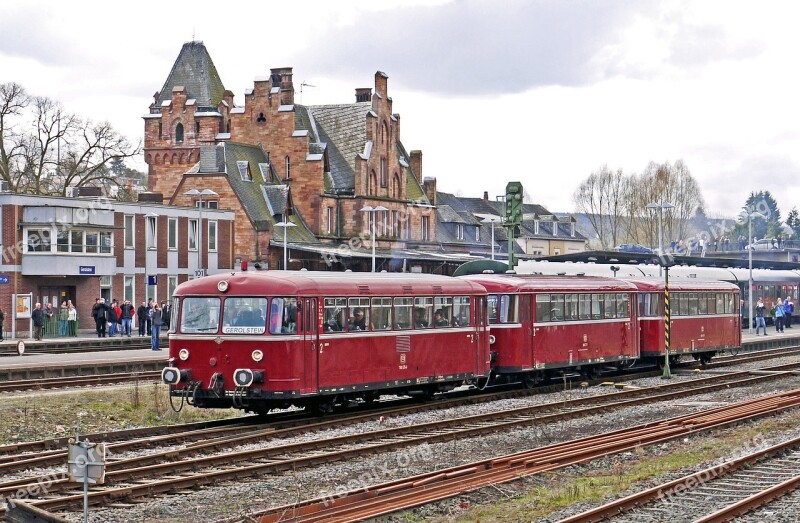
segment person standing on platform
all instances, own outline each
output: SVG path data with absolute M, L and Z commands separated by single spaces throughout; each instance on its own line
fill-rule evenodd
M 147 309 L 145 317 L 146 323 L 146 334 L 151 336 L 152 317 L 152 313 L 154 301 L 152 298 L 149 298 L 147 304 Z
M 118 318 L 117 311 L 118 309 L 115 302 L 112 302 L 107 312 L 108 326 L 108 337 L 114 337 L 116 333 L 117 329 Z
M 3 341 L 4 339 L 3 329 L 4 325 L 4 313 L 1 307 L 0 310 L 0 341 Z
M 164 301 L 161 306 L 162 312 L 162 330 L 166 330 L 169 331 L 170 327 L 171 306 L 168 301 Z
M 784 328 L 791 328 L 792 319 L 792 315 L 794 308 L 793 303 L 791 297 L 787 297 L 784 306 Z
M 77 335 L 77 310 L 70 300 L 67 305 L 68 308 L 67 323 L 68 335 L 73 337 Z
M 122 330 L 121 335 L 127 335 L 127 337 L 131 337 L 131 324 L 134 314 L 134 308 L 130 301 L 131 300 L 125 300 L 120 308 L 120 315 L 122 323 Z
M 764 335 L 767 335 L 766 329 L 766 325 L 764 317 L 765 309 L 766 308 L 763 302 L 761 297 L 759 297 L 756 306 L 755 310 L 756 328 L 755 334 L 758 335 L 759 334 L 759 330 L 762 326 L 764 330 Z
M 160 340 L 160 335 L 162 324 L 162 310 L 157 302 L 154 302 L 151 312 L 151 346 L 153 351 L 157 351 L 161 350 L 159 346 Z
M 41 307 L 41 303 L 37 302 L 34 309 L 31 313 L 31 320 L 34 326 L 34 337 L 36 341 L 41 341 L 42 333 L 43 328 L 45 324 L 45 317 L 44 312 Z
M 67 302 L 63 301 L 58 311 L 58 337 L 65 337 L 67 330 L 67 317 L 68 313 Z
M 775 322 L 776 332 L 784 333 L 783 321 L 784 315 L 785 314 L 784 309 L 783 301 L 778 297 L 775 303 Z
M 93 316 L 95 320 L 98 338 L 106 337 L 106 326 L 108 307 L 106 306 L 103 298 L 97 298 L 97 302 L 95 307 L 93 310 Z
M 146 302 L 142 301 L 141 305 L 137 308 L 136 315 L 138 320 L 139 330 L 138 332 L 139 336 L 144 336 L 146 331 L 146 321 L 148 318 L 148 309 L 146 305 Z

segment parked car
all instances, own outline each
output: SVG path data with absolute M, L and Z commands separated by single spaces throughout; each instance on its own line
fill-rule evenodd
M 756 241 L 745 247 L 745 250 L 766 250 L 774 248 L 777 248 L 777 240 L 765 238 Z
M 650 254 L 654 253 L 653 249 L 634 243 L 629 244 L 621 244 L 614 249 L 621 252 L 624 252 Z

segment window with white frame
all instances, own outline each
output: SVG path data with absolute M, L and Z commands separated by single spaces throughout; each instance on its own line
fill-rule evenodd
M 152 250 L 157 249 L 157 217 L 153 216 L 146 216 L 146 248 Z
M 430 238 L 429 223 L 430 218 L 428 216 L 424 216 L 421 218 L 422 232 L 422 238 L 421 236 L 422 241 L 429 241 Z
M 157 299 L 157 285 L 146 285 L 145 287 L 146 291 L 146 295 L 145 300 L 153 299 L 155 302 Z
M 411 239 L 411 215 L 409 212 L 406 216 L 405 223 L 405 227 L 403 233 L 403 238 L 409 240 L 407 239 Z
M 135 248 L 135 221 L 133 215 L 124 215 L 124 248 Z
M 112 253 L 113 237 L 111 232 L 100 232 L 100 254 L 108 254 Z
M 168 276 L 167 287 L 167 300 L 171 300 L 175 290 L 178 284 L 178 277 L 174 275 L 172 276 Z
M 209 252 L 217 252 L 217 230 L 218 226 L 217 221 L 208 221 L 207 242 L 207 247 Z
M 326 210 L 327 233 L 332 234 L 334 229 L 333 226 L 333 207 L 327 207 Z
M 133 304 L 135 303 L 134 294 L 134 280 L 135 276 L 131 275 L 129 276 L 125 275 L 124 278 L 124 287 L 123 291 L 124 293 L 124 300 L 129 300 Z
M 27 252 L 51 252 L 51 229 L 27 229 Z
M 464 225 L 462 224 L 457 224 L 456 227 L 456 236 L 458 240 L 464 240 Z
M 475 240 L 476 242 L 480 242 L 480 226 L 476 226 L 475 231 Z
M 177 238 L 178 234 L 178 218 L 168 218 L 168 250 L 177 250 L 177 246 L 178 240 Z
M 95 254 L 99 253 L 100 247 L 99 232 L 85 231 L 85 252 L 88 253 Z
M 190 251 L 196 251 L 198 247 L 198 219 L 188 219 L 188 245 Z

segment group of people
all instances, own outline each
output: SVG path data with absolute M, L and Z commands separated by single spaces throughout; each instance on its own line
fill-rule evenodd
M 33 323 L 34 331 L 34 339 L 40 341 L 45 330 L 51 326 L 54 330 L 55 322 L 57 321 L 59 336 L 77 336 L 77 310 L 71 300 L 67 300 L 61 303 L 60 309 L 56 310 L 51 303 L 47 303 L 43 308 L 41 303 L 37 302 L 31 312 L 31 319 Z M 0 310 L 0 324 L 4 318 L 4 314 Z M 0 326 L 0 340 L 2 340 L 2 329 Z
M 115 298 L 108 306 L 103 298 L 97 298 L 92 310 L 92 317 L 94 318 L 98 337 L 113 337 L 117 335 L 131 337 L 131 326 L 135 317 L 138 321 L 138 336 L 151 336 L 151 348 L 155 351 L 160 350 L 160 338 L 162 327 L 169 328 L 171 306 L 165 301 L 160 304 L 151 298 L 147 302 L 143 302 L 136 310 L 130 300 L 124 300 L 120 305 Z
M 778 298 L 773 302 L 765 302 L 762 297 L 759 297 L 755 307 L 756 335 L 758 335 L 761 328 L 763 327 L 764 335 L 767 335 L 765 315 L 771 316 L 774 321 L 776 332 L 784 332 L 784 328 L 791 328 L 794 306 L 791 297 L 787 297 L 785 300 Z

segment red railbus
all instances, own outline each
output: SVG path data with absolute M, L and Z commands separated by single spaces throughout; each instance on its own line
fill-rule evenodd
M 523 275 L 500 275 L 484 274 L 465 276 L 461 279 L 478 283 L 486 288 L 488 295 L 490 331 L 493 339 L 492 350 L 492 373 L 500 379 L 521 380 L 530 387 L 559 373 L 576 370 L 593 377 L 600 368 L 611 364 L 622 365 L 633 362 L 639 356 L 638 337 L 636 326 L 636 287 L 631 283 L 614 278 Z
M 702 363 L 708 363 L 717 352 L 741 345 L 740 289 L 736 285 L 724 282 L 704 281 L 689 281 L 683 279 L 670 282 L 670 348 L 671 362 L 676 363 L 683 354 L 690 354 Z M 629 279 L 638 289 L 638 316 L 641 358 L 658 358 L 658 363 L 662 363 L 666 352 L 665 337 L 665 281 Z
M 293 405 L 314 407 L 324 411 L 354 399 L 372 401 L 382 393 L 431 395 L 467 383 L 485 384 L 490 375 L 488 328 L 486 324 L 486 292 L 479 284 L 462 279 L 434 275 L 412 274 L 254 271 L 210 276 L 186 282 L 177 287 L 174 297 L 169 366 L 162 371 L 162 380 L 171 385 L 172 396 L 181 396 L 198 407 L 237 407 L 256 412 Z

